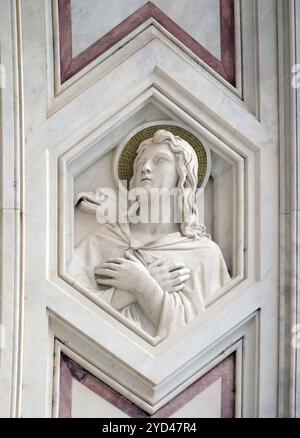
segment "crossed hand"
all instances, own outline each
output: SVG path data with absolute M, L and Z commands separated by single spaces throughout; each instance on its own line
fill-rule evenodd
M 191 270 L 182 263 L 175 263 L 169 262 L 165 259 L 157 259 L 148 263 L 143 263 L 136 257 L 127 251 L 124 258 L 115 258 L 102 263 L 94 270 L 96 280 L 98 284 L 116 288 L 130 292 L 137 292 L 139 287 L 151 277 L 155 279 L 163 291 L 172 293 L 181 291 L 190 277 Z

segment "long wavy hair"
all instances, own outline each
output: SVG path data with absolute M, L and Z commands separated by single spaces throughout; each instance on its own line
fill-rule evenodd
M 130 182 L 129 188 L 132 189 L 135 183 L 135 178 L 137 174 L 139 160 L 146 148 L 154 144 L 167 144 L 172 152 L 175 154 L 176 166 L 178 177 L 177 187 L 180 193 L 179 200 L 179 206 L 182 215 L 180 225 L 180 229 L 183 236 L 198 239 L 204 237 L 210 237 L 206 232 L 206 227 L 199 223 L 199 215 L 196 203 L 196 194 L 198 178 L 198 160 L 195 152 L 190 144 L 178 136 L 174 136 L 171 132 L 161 129 L 156 131 L 153 137 L 144 141 L 139 145 L 133 167 L 133 176 Z

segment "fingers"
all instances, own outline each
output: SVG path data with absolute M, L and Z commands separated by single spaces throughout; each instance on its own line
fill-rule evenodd
M 98 281 L 96 282 L 102 285 L 106 285 L 112 287 L 118 287 L 118 285 L 117 281 L 113 278 L 109 278 L 105 279 L 101 279 L 97 280 L 99 279 L 95 280 Z
M 185 285 L 185 283 L 182 283 L 178 285 L 173 287 L 169 288 L 168 292 L 170 293 L 177 292 L 181 291 L 184 287 Z
M 172 272 L 176 270 L 182 269 L 186 267 L 184 263 L 170 263 L 169 268 L 169 272 Z
M 174 288 L 176 290 L 181 290 L 186 283 L 190 278 L 191 277 L 187 274 L 188 275 L 181 275 L 180 277 L 174 278 L 169 283 L 167 289 L 172 289 L 174 292 Z
M 109 262 L 106 262 L 102 263 L 99 267 L 95 269 L 95 273 L 97 269 L 104 268 L 115 270 L 118 270 L 119 266 L 120 268 L 120 263 Z
M 170 282 L 171 287 L 174 287 L 186 282 L 187 281 L 190 279 L 190 275 L 186 274 L 187 275 L 183 275 L 179 277 L 172 279 Z
M 104 268 L 97 268 L 94 270 L 94 274 L 98 276 L 101 276 L 115 278 L 117 273 L 115 270 Z
M 184 275 L 186 275 L 190 276 L 191 270 L 188 268 L 185 268 L 181 269 L 171 272 L 170 277 L 172 279 L 174 279 L 180 277 Z

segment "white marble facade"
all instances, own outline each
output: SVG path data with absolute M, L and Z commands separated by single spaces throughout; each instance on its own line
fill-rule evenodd
M 111 1 L 71 0 L 72 42 L 71 58 L 65 59 L 59 28 L 58 0 L 37 0 L 17 1 L 1 0 L 0 27 L 1 49 L 0 133 L 2 153 L 0 211 L 1 248 L 0 333 L 0 417 L 58 417 L 60 407 L 60 377 L 58 373 L 61 355 L 65 354 L 138 408 L 152 415 L 232 354 L 235 358 L 235 416 L 256 417 L 299 416 L 299 350 L 290 342 L 299 321 L 298 229 L 299 201 L 298 155 L 299 90 L 290 86 L 291 67 L 300 63 L 296 36 L 300 23 L 298 1 L 271 0 L 256 3 L 234 0 L 236 86 L 204 60 L 152 18 L 81 68 L 77 56 L 146 2 L 141 0 Z M 77 281 L 67 268 L 76 248 L 97 226 L 96 218 L 74 207 L 74 196 L 103 186 L 115 187 L 113 157 L 126 136 L 143 126 L 161 121 L 180 126 L 197 136 L 210 149 L 210 170 L 204 192 L 197 197 L 199 216 L 221 252 L 230 277 L 228 284 L 206 304 L 205 309 L 172 334 L 162 337 L 143 331 Z M 156 6 L 213 55 L 213 62 L 220 61 L 221 51 L 220 2 L 216 0 L 183 1 L 153 0 Z M 119 414 L 77 383 L 73 389 L 73 416 L 77 416 L 87 401 L 93 407 L 83 415 L 97 415 L 100 408 L 112 416 Z M 194 405 L 186 406 L 182 416 L 196 416 L 201 403 L 212 409 L 204 411 L 206 416 L 220 416 L 220 384 L 218 380 Z M 64 60 L 72 74 L 63 81 L 60 76 Z

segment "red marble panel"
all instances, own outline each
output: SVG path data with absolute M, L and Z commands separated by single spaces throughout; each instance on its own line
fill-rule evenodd
M 59 414 L 61 418 L 70 418 L 72 405 L 72 379 L 75 379 L 99 396 L 107 401 L 130 417 L 135 418 L 167 418 L 174 414 L 211 385 L 221 377 L 221 414 L 222 418 L 233 418 L 235 411 L 235 354 L 232 354 L 225 359 L 170 401 L 154 414 L 150 415 L 141 409 L 124 397 L 81 367 L 62 353 L 61 360 L 60 391 Z
M 109 49 L 115 44 L 150 18 L 153 18 L 187 47 L 195 54 L 225 79 L 233 85 L 235 85 L 235 42 L 234 19 L 234 0 L 220 0 L 221 51 L 221 61 L 209 52 L 209 51 L 193 38 L 150 1 L 136 11 L 114 28 L 73 59 L 72 52 L 72 30 L 71 7 L 71 0 L 58 0 L 59 29 L 61 84 L 69 79 L 100 55 Z

